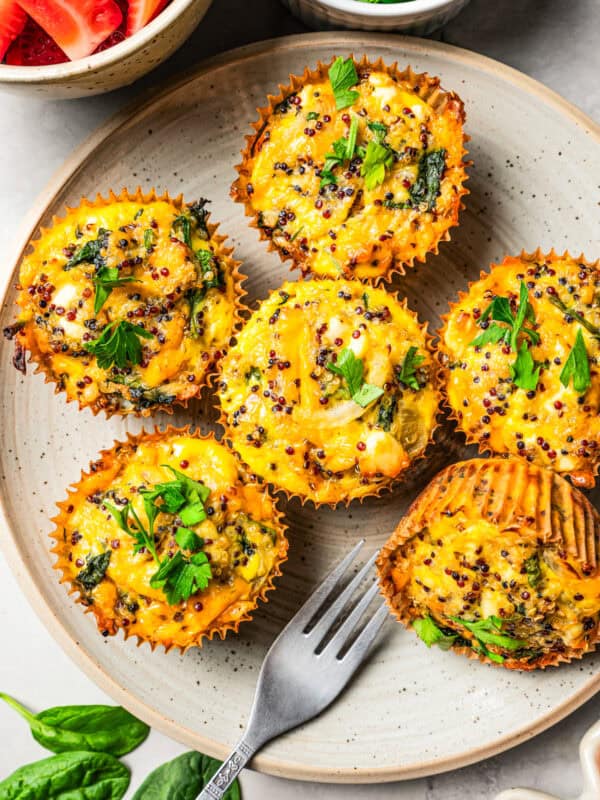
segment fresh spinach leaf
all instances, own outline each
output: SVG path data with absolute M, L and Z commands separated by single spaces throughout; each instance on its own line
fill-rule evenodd
M 0 783 L 0 800 L 121 800 L 127 790 L 130 779 L 129 769 L 110 754 L 81 751 L 72 751 L 63 753 L 25 765 L 19 768 Z
M 440 149 L 425 153 L 421 157 L 419 161 L 417 178 L 409 190 L 410 197 L 414 206 L 425 204 L 428 211 L 434 211 L 440 190 L 441 181 L 445 167 L 446 149 Z
M 146 724 L 137 719 L 122 707 L 102 705 L 77 705 L 53 707 L 34 715 L 13 698 L 1 692 L 0 697 L 13 708 L 29 723 L 34 739 L 45 748 L 55 753 L 71 751 L 92 751 L 106 753 L 116 756 L 125 755 L 137 747 L 147 738 L 150 729 Z
M 76 581 L 84 587 L 89 592 L 102 581 L 104 577 L 110 561 L 111 551 L 109 550 L 95 556 L 88 556 L 86 559 L 86 564 L 76 577 Z
M 101 251 L 107 249 L 110 231 L 103 228 L 98 228 L 98 237 L 94 240 L 90 240 L 76 250 L 65 266 L 63 270 L 69 270 L 82 263 L 88 263 L 93 264 L 98 271 L 106 263 Z
M 187 752 L 160 766 L 152 772 L 148 776 L 135 793 L 132 800 L 196 800 L 198 795 L 221 766 L 221 762 L 197 752 Z M 240 786 L 237 779 L 223 795 L 223 800 L 241 800 Z

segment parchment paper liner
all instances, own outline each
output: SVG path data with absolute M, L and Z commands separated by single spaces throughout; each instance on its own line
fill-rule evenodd
M 99 631 L 108 631 L 110 635 L 114 635 L 120 627 L 126 640 L 133 635 L 137 642 L 138 647 L 146 641 L 153 651 L 157 646 L 163 647 L 167 653 L 172 647 L 178 648 L 182 654 L 192 647 L 201 647 L 204 639 L 212 640 L 217 634 L 222 640 L 230 630 L 237 634 L 240 623 L 250 620 L 259 601 L 268 602 L 267 593 L 275 588 L 273 580 L 281 575 L 281 565 L 287 560 L 288 542 L 285 535 L 287 527 L 283 521 L 284 516 L 277 506 L 277 501 L 273 497 L 273 508 L 274 516 L 270 524 L 277 532 L 279 548 L 274 566 L 267 579 L 254 599 L 254 605 L 236 620 L 219 623 L 218 618 L 204 631 L 199 634 L 197 640 L 187 645 L 179 645 L 175 642 L 155 641 L 135 634 L 131 634 L 127 626 L 123 626 L 111 617 L 104 615 L 102 610 L 95 604 L 90 605 L 85 600 L 78 585 L 68 577 L 71 570 L 67 555 L 69 551 L 63 540 L 63 531 L 67 526 L 70 515 L 67 510 L 70 505 L 74 505 L 79 492 L 78 485 L 91 474 L 105 469 L 114 461 L 117 449 L 160 440 L 173 436 L 189 436 L 197 439 L 218 441 L 212 433 L 201 435 L 198 430 L 192 431 L 190 426 L 179 428 L 169 425 L 163 431 L 156 427 L 151 433 L 143 430 L 137 435 L 127 433 L 127 441 L 114 441 L 112 448 L 101 451 L 97 460 L 91 463 L 89 472 L 81 471 L 80 479 L 67 490 L 67 499 L 57 503 L 60 512 L 52 518 L 55 528 L 49 537 L 56 541 L 50 551 L 58 556 L 52 567 L 62 574 L 58 582 L 67 584 L 69 595 L 76 595 L 75 600 L 85 606 L 85 613 L 93 612 Z M 262 490 L 266 495 L 268 491 L 266 486 Z M 228 449 L 226 444 L 222 443 L 224 449 Z
M 103 402 L 109 400 L 110 395 L 102 394 L 92 403 L 82 402 L 80 398 L 67 398 L 67 402 L 77 402 L 80 410 L 88 406 L 95 416 L 103 410 L 108 418 L 115 414 L 147 417 L 157 412 L 163 411 L 173 415 L 173 406 L 178 405 L 186 409 L 191 398 L 200 396 L 203 388 L 207 385 L 219 359 L 226 350 L 217 351 L 208 363 L 202 380 L 185 386 L 185 394 L 181 393 L 173 403 L 161 403 L 145 409 L 122 409 Z M 144 194 L 139 186 L 132 195 L 124 187 L 118 196 L 111 189 L 106 199 L 98 194 L 93 202 L 83 197 L 78 206 L 67 206 L 65 217 L 54 216 L 50 227 L 40 227 L 38 238 L 31 240 L 30 245 L 35 251 L 36 243 L 42 239 L 54 225 L 62 221 L 72 213 L 83 207 L 95 208 L 106 207 L 114 203 L 128 201 L 143 204 L 158 201 L 170 202 L 179 212 L 185 208 L 185 203 L 181 194 L 172 199 L 167 191 L 159 196 L 154 188 Z M 233 248 L 224 246 L 227 237 L 217 234 L 219 225 L 211 223 L 208 218 L 206 225 L 209 235 L 210 241 L 215 244 L 215 252 L 223 269 L 233 277 L 233 287 L 234 319 L 231 335 L 235 333 L 241 322 L 244 306 L 241 302 L 246 293 L 241 284 L 247 278 L 239 269 L 242 262 L 232 259 Z M 29 351 L 29 362 L 36 364 L 34 374 L 41 372 L 45 374 L 45 383 L 55 384 L 54 394 L 64 393 L 59 378 L 55 376 L 44 362 L 44 357 L 36 346 L 35 336 L 24 337 L 18 332 L 15 337 L 15 346 L 20 345 Z
M 326 507 L 334 508 L 341 503 L 347 508 L 353 500 L 358 500 L 362 503 L 367 497 L 378 497 L 404 480 L 413 469 L 415 464 L 426 457 L 426 452 L 434 440 L 434 435 L 440 427 L 440 412 L 439 407 L 441 399 L 440 385 L 441 377 L 441 368 L 435 357 L 435 351 L 433 347 L 433 338 L 428 332 L 428 322 L 419 323 L 417 313 L 408 307 L 407 297 L 400 298 L 398 293 L 385 289 L 391 300 L 396 302 L 418 322 L 420 330 L 424 333 L 428 352 L 433 356 L 431 363 L 430 380 L 438 401 L 438 407 L 428 439 L 421 452 L 414 455 L 406 468 L 394 478 L 381 482 L 370 491 L 357 497 L 340 497 L 334 501 L 319 501 L 307 495 L 289 491 L 272 481 L 269 477 L 258 475 L 242 458 L 235 448 L 233 430 L 223 409 L 220 404 L 216 407 L 220 414 L 219 422 L 224 429 L 224 437 L 246 470 L 255 477 L 270 484 L 275 491 L 283 493 L 287 500 L 298 498 L 303 506 L 309 500 L 315 508 Z M 345 283 L 363 283 L 357 280 L 343 279 L 334 279 L 312 275 L 310 282 L 339 280 L 340 284 Z M 220 362 L 218 372 L 210 379 L 217 389 L 215 393 L 218 397 L 218 383 L 222 376 L 222 365 Z M 261 301 L 259 307 L 250 314 L 251 318 L 269 298 L 279 291 L 281 286 L 269 291 L 268 297 Z M 375 288 L 385 288 L 380 286 Z
M 413 617 L 408 599 L 396 589 L 391 574 L 391 556 L 398 548 L 409 540 L 433 518 L 442 515 L 446 509 L 461 507 L 458 501 L 464 499 L 464 506 L 472 513 L 477 511 L 486 522 L 497 525 L 500 530 L 517 530 L 526 522 L 537 529 L 540 544 L 551 543 L 562 549 L 598 579 L 598 556 L 600 549 L 600 515 L 583 494 L 557 474 L 520 459 L 495 457 L 487 459 L 476 458 L 451 465 L 440 472 L 415 500 L 381 551 L 376 563 L 382 592 L 394 616 L 408 628 L 412 628 Z M 568 662 L 594 650 L 600 636 L 600 625 L 590 634 L 588 649 L 568 648 L 562 653 L 547 654 L 532 664 L 507 656 L 502 666 L 510 669 L 531 670 Z M 454 651 L 485 663 L 495 663 L 468 647 L 453 646 Z M 502 539 L 499 535 L 497 547 L 502 548 Z
M 307 67 L 301 76 L 290 74 L 288 85 L 278 84 L 279 94 L 267 96 L 267 106 L 257 108 L 259 118 L 250 125 L 255 132 L 245 136 L 246 144 L 241 152 L 242 160 L 235 168 L 239 175 L 231 187 L 231 196 L 236 201 L 244 204 L 246 216 L 251 217 L 250 227 L 258 229 L 260 240 L 268 242 L 268 251 L 277 251 L 282 261 L 292 260 L 291 270 L 297 267 L 305 274 L 311 272 L 310 265 L 294 242 L 290 242 L 285 255 L 259 224 L 259 212 L 255 211 L 246 190 L 246 185 L 251 176 L 254 147 L 275 109 L 286 97 L 297 92 L 307 83 L 328 79 L 328 71 L 336 56 L 328 63 L 318 62 L 316 69 L 312 70 Z M 405 83 L 437 112 L 443 112 L 450 104 L 454 105 L 463 125 L 466 118 L 463 102 L 455 92 L 442 89 L 439 78 L 431 76 L 427 73 L 415 73 L 409 65 L 400 71 L 397 62 L 387 66 L 381 57 L 372 63 L 365 54 L 358 62 L 352 54 L 358 73 L 365 70 L 385 72 L 397 80 Z M 449 229 L 458 225 L 459 211 L 464 208 L 461 198 L 470 192 L 463 185 L 469 177 L 464 169 L 473 162 L 463 160 L 468 153 L 464 146 L 470 139 L 463 131 L 462 170 L 458 164 L 454 168 L 459 170 L 460 180 L 455 183 L 456 192 L 452 220 L 444 232 L 428 252 L 437 255 L 439 251 L 439 242 L 451 240 Z M 391 281 L 394 274 L 402 275 L 417 262 L 425 262 L 425 257 L 415 256 L 402 262 L 394 263 L 385 274 L 360 280 L 376 283 Z M 343 276 L 347 279 L 360 279 L 350 274 Z
M 453 309 L 468 296 L 470 288 L 479 281 L 470 281 L 468 285 L 468 291 L 458 291 L 458 300 L 454 302 L 449 302 L 449 312 L 441 316 L 443 326 L 437 331 L 436 354 L 441 367 L 440 378 L 440 389 L 444 407 L 448 409 L 448 417 L 456 421 L 458 429 L 464 433 L 467 444 L 477 444 L 480 454 L 489 454 L 493 452 L 488 442 L 473 435 L 462 426 L 458 411 L 451 406 L 448 395 L 447 388 L 449 376 L 447 361 L 450 354 L 445 351 L 443 346 L 445 330 Z M 593 488 L 600 466 L 600 446 L 594 451 L 595 455 L 581 461 L 583 466 L 588 468 L 567 473 L 574 485 L 584 488 Z M 553 248 L 546 254 L 539 248 L 531 254 L 524 250 L 516 257 L 533 263 L 548 260 L 553 261 L 566 258 L 570 258 L 589 267 L 598 270 L 600 266 L 600 259 L 592 262 L 586 260 L 583 253 L 578 257 L 572 257 L 567 250 L 561 255 L 557 254 Z M 487 278 L 492 270 L 501 268 L 512 260 L 515 256 L 506 256 L 500 264 L 491 263 L 490 272 L 480 271 L 479 280 Z M 506 455 L 517 455 L 518 450 L 511 454 L 506 450 Z M 551 469 L 550 465 L 542 464 L 543 468 Z

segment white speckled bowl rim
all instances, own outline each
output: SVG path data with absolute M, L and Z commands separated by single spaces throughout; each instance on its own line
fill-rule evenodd
M 427 733 L 421 730 L 419 712 L 409 719 L 403 716 L 403 708 L 411 697 L 411 690 L 405 687 L 402 701 L 396 706 L 396 695 L 402 692 L 404 663 L 413 658 L 446 686 L 467 670 L 472 689 L 458 699 L 457 710 L 469 706 L 468 697 L 472 695 L 478 703 L 487 702 L 485 684 L 490 681 L 491 703 L 495 692 L 512 690 L 509 680 L 517 684 L 522 678 L 466 661 L 450 654 L 426 650 L 415 638 L 390 623 L 386 638 L 356 682 L 323 717 L 269 745 L 254 760 L 252 766 L 260 771 L 296 779 L 352 783 L 390 781 L 428 775 L 463 766 L 499 753 L 541 732 L 577 708 L 600 689 L 600 658 L 591 655 L 580 663 L 523 679 L 523 703 L 532 695 L 547 692 L 547 685 L 557 681 L 554 675 L 560 674 L 561 688 L 570 678 L 575 690 L 555 698 L 543 711 L 521 713 L 520 722 L 508 732 L 500 729 L 486 740 L 469 747 L 427 757 Z M 146 126 L 149 114 L 179 88 L 201 81 L 206 74 L 233 64 L 246 75 L 256 60 L 277 53 L 279 58 L 301 61 L 305 50 L 311 64 L 316 50 L 325 61 L 327 54 L 354 52 L 397 54 L 403 64 L 408 61 L 422 70 L 428 59 L 439 60 L 457 70 L 475 69 L 482 77 L 516 96 L 521 93 L 528 104 L 544 107 L 572 131 L 572 135 L 589 142 L 589 153 L 600 143 L 600 128 L 576 108 L 542 85 L 512 69 L 479 55 L 443 44 L 407 37 L 359 33 L 341 33 L 295 36 L 253 44 L 204 62 L 193 71 L 169 83 L 160 91 L 148 92 L 140 102 L 103 125 L 72 155 L 39 197 L 21 226 L 12 255 L 5 262 L 16 267 L 28 240 L 58 193 L 77 190 L 77 184 L 96 148 L 133 122 L 134 115 Z M 32 522 L 28 519 L 19 535 L 9 522 L 9 511 L 14 500 L 13 494 L 7 491 L 7 464 L 3 462 L 3 480 L 0 489 L 0 523 L 3 529 L 2 546 L 22 589 L 46 626 L 68 655 L 101 687 L 115 699 L 154 727 L 189 746 L 222 758 L 239 736 L 239 730 L 249 711 L 251 688 L 247 687 L 227 722 L 227 736 L 211 735 L 210 727 L 200 730 L 200 719 L 194 726 L 156 708 L 156 704 L 138 694 L 134 675 L 129 687 L 121 685 L 102 664 L 109 642 L 91 637 L 92 648 L 78 640 L 69 629 L 81 613 L 66 596 L 53 608 L 50 597 L 55 588 L 35 575 L 35 569 L 50 566 L 33 564 L 27 548 Z M 295 532 L 292 539 L 292 560 L 266 610 L 255 623 L 249 624 L 239 639 L 230 638 L 197 652 L 197 677 L 202 677 L 203 666 L 212 680 L 216 680 L 210 669 L 222 656 L 246 645 L 245 658 L 255 650 L 249 646 L 256 636 L 256 650 L 265 649 L 277 628 L 307 592 L 302 571 L 305 557 L 312 568 L 309 583 L 316 583 L 328 565 L 309 560 L 315 556 L 331 562 L 363 533 L 374 547 L 380 545 L 401 513 L 396 493 L 345 511 L 316 511 L 291 503 L 288 509 L 292 528 L 302 528 L 302 541 Z M 464 239 L 453 234 L 456 241 L 425 266 L 414 271 L 402 282 L 413 305 L 421 312 L 419 294 L 413 290 L 425 274 L 428 295 L 434 293 L 440 273 L 444 282 L 455 267 L 447 258 L 466 263 L 471 231 L 477 217 L 463 212 Z M 386 673 L 387 684 L 376 687 L 381 709 L 356 708 L 358 734 L 343 728 L 349 721 L 342 716 L 360 694 L 381 677 L 380 666 L 389 648 L 399 648 L 393 675 Z M 455 460 L 464 456 L 465 450 L 455 439 L 447 439 L 445 452 L 434 451 L 426 470 L 400 498 L 401 508 L 405 507 L 420 485 L 451 458 Z M 420 756 L 406 762 L 402 760 L 401 737 L 376 741 L 385 719 L 376 715 L 389 706 L 396 715 L 405 743 L 416 739 Z M 244 230 L 242 250 L 246 248 L 275 270 L 280 270 L 275 256 L 266 254 L 262 245 L 254 241 L 256 232 Z M 2 275 L 3 315 L 7 321 L 13 311 L 5 305 L 13 282 L 13 268 Z M 434 727 L 441 707 L 424 696 L 419 702 L 423 714 L 432 714 Z M 31 382 L 38 379 L 30 375 L 23 381 L 15 379 L 6 371 L 6 381 L 12 381 L 19 392 L 32 392 Z M 156 664 L 152 660 L 173 657 L 138 649 L 137 655 L 145 660 L 138 668 Z M 331 740 L 315 737 L 326 723 L 337 738 L 332 753 L 326 752 Z M 252 115 L 236 120 L 236 133 L 241 148 L 243 134 L 247 132 Z M 335 753 L 342 762 L 346 751 L 353 757 L 356 748 L 366 754 L 359 763 L 339 765 Z M 334 524 L 333 543 L 319 541 L 319 534 L 326 523 Z M 122 658 L 129 658 L 129 650 L 121 640 L 111 640 L 110 644 Z M 114 433 L 109 424 L 98 419 L 93 426 L 105 426 L 103 444 L 109 445 Z M 50 416 L 65 399 L 49 394 L 47 402 Z M 360 735 L 367 724 L 375 739 L 363 745 Z M 54 511 L 49 507 L 44 509 L 42 538 L 49 529 L 46 519 Z M 363 519 L 363 525 L 353 522 L 351 532 L 341 524 L 354 518 Z M 486 266 L 478 261 L 487 251 L 484 245 L 476 263 L 470 265 L 470 270 Z M 367 762 L 378 758 L 381 748 L 385 751 L 385 761 L 373 765 Z M 455 286 L 443 285 L 448 299 L 455 294 Z M 448 706 L 457 701 L 451 689 L 445 700 Z M 172 687 L 164 684 L 159 691 L 172 697 Z M 502 242 L 514 245 L 509 232 L 504 231 Z M 7 346 L 2 351 L 4 369 L 8 370 Z M 317 754 L 312 761 L 305 754 L 313 745 Z M 226 671 L 230 659 L 227 655 L 218 668 Z M 7 425 L 15 423 L 5 418 L 3 436 L 9 436 Z M 459 81 L 448 87 L 462 93 Z M 474 139 L 470 149 L 475 149 L 477 132 L 469 130 Z M 466 277 L 459 269 L 458 282 L 466 283 Z M 250 273 L 258 268 L 256 263 L 243 269 Z M 92 636 L 91 627 L 84 627 L 85 637 Z M 563 240 L 557 234 L 555 244 L 562 248 Z M 195 699 L 191 693 L 186 700 L 193 707 Z M 80 457 L 79 466 L 87 466 L 86 457 Z M 38 393 L 43 391 L 41 380 L 35 384 Z M 93 627 L 93 621 L 85 616 L 85 624 Z M 531 249 L 533 243 L 524 241 L 522 246 Z M 183 671 L 184 662 L 172 662 Z M 70 474 L 74 480 L 78 473 L 71 467 Z M 321 759 L 319 746 L 325 752 L 325 762 Z M 229 224 L 223 232 L 231 233 L 233 227 Z M 369 538 L 371 524 L 374 529 L 373 539 Z M 210 689 L 208 680 L 204 688 L 208 695 Z M 85 417 L 81 424 L 92 426 Z M 277 74 L 277 80 L 284 80 L 286 76 Z M 587 246 L 595 239 L 590 234 Z M 489 260 L 499 255 L 492 251 Z M 232 160 L 230 178 L 234 177 Z M 571 240 L 571 250 L 577 249 Z

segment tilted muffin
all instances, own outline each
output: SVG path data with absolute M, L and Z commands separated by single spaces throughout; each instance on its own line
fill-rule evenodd
M 572 660 L 594 650 L 599 638 L 600 600 L 600 516 L 583 494 L 554 472 L 514 458 L 475 459 L 452 465 L 439 473 L 415 501 L 380 554 L 377 562 L 382 590 L 394 614 L 405 626 L 413 628 L 429 647 L 434 644 L 512 669 L 529 670 Z
M 443 384 L 448 403 L 469 441 L 478 443 L 483 451 L 517 454 L 533 462 L 570 476 L 578 485 L 593 486 L 600 458 L 600 374 L 598 368 L 600 353 L 600 274 L 597 264 L 567 255 L 543 254 L 539 252 L 506 258 L 469 287 L 445 318 L 438 347 L 445 374 Z
M 222 636 L 248 618 L 278 576 L 287 551 L 284 525 L 270 493 L 243 473 L 234 454 L 211 436 L 203 438 L 187 429 L 140 433 L 102 453 L 59 505 L 53 551 L 59 556 L 54 566 L 96 618 L 99 630 L 107 637 L 122 628 L 126 637 L 131 635 L 155 645 L 185 649 L 217 634 Z
M 248 137 L 237 179 L 232 188 L 233 198 L 246 204 L 246 213 L 254 218 L 263 238 L 269 239 L 283 258 L 292 258 L 303 271 L 331 277 L 388 278 L 436 250 L 440 241 L 449 239 L 448 229 L 457 224 L 466 177 L 464 162 L 464 105 L 455 93 L 441 90 L 439 79 L 386 65 L 380 60 L 372 64 L 364 57 L 359 63 L 339 57 L 330 64 L 291 78 L 278 97 L 269 97 L 269 106 L 260 110 L 260 119 L 254 125 L 256 133 Z
M 237 341 L 222 362 L 219 395 L 228 437 L 244 462 L 256 474 L 286 492 L 321 503 L 334 504 L 373 494 L 402 475 L 414 460 L 422 455 L 433 433 L 438 406 L 437 378 L 425 328 L 405 304 L 384 290 L 356 282 L 322 280 L 285 284 L 258 307 L 237 337 Z
M 166 195 L 158 198 L 155 193 L 129 195 L 125 189 L 119 197 L 111 193 L 108 199 L 83 200 L 78 208 L 68 208 L 65 218 L 55 218 L 50 229 L 43 229 L 20 265 L 18 305 L 21 309 L 16 323 L 5 330 L 6 337 L 15 339 L 15 366 L 25 373 L 26 350 L 46 375 L 71 400 L 96 412 L 148 414 L 157 409 L 169 410 L 173 403 L 183 404 L 199 394 L 220 355 L 227 346 L 238 319 L 241 277 L 215 226 L 209 223 L 205 200 L 187 205 Z

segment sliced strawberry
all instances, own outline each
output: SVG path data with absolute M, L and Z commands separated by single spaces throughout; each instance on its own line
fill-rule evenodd
M 105 40 L 98 46 L 95 52 L 101 52 L 121 42 L 126 38 L 125 34 L 127 15 L 128 5 L 127 0 L 115 0 L 122 13 L 122 21 L 117 30 L 115 31 Z
M 127 19 L 126 36 L 130 36 L 142 28 L 161 11 L 167 4 L 170 0 L 129 0 L 129 9 Z
M 3 59 L 10 45 L 22 31 L 27 20 L 26 14 L 14 0 L 0 0 L 0 62 Z
M 67 56 L 47 33 L 31 19 L 28 19 L 25 28 L 19 37 L 13 42 L 6 55 L 6 64 L 18 66 L 46 66 L 65 62 L 69 60 Z
M 122 20 L 122 13 L 114 0 L 18 0 L 21 7 L 48 33 L 72 61 L 90 55 L 109 36 L 118 28 Z

